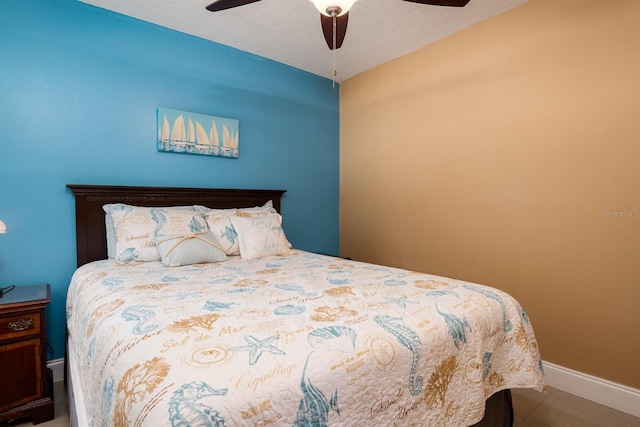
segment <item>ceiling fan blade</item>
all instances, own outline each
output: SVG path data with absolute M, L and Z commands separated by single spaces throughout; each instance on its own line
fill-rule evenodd
M 403 0 L 406 1 L 423 4 L 442 6 L 463 7 L 471 0 Z
M 335 48 L 338 49 L 341 47 L 345 37 L 347 28 L 348 19 L 349 11 L 343 15 L 336 17 L 336 33 Z M 323 14 L 320 14 L 321 20 L 321 24 L 324 36 L 329 49 L 334 50 L 333 35 L 333 18 L 327 16 Z
M 210 11 L 219 11 L 223 10 L 237 7 L 256 2 L 261 0 L 216 0 L 207 6 L 206 5 L 206 9 Z

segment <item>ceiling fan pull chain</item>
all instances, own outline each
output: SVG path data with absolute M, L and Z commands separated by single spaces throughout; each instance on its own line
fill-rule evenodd
M 333 47 L 332 51 L 333 63 L 333 71 L 332 76 L 333 86 L 333 90 L 335 90 L 335 82 L 337 73 L 336 70 L 336 43 L 337 21 L 337 14 L 333 14 Z

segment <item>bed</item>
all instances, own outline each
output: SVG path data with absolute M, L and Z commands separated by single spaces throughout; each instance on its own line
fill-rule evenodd
M 545 383 L 539 351 L 530 320 L 517 301 L 501 290 L 453 279 L 317 254 L 291 247 L 281 226 L 280 199 L 286 191 L 68 185 L 76 199 L 77 270 L 70 282 L 67 300 L 67 379 L 72 425 L 190 426 L 275 425 L 304 426 L 400 425 L 441 426 L 510 426 L 513 422 L 510 388 L 543 389 Z M 144 207 L 167 223 L 170 215 L 185 216 L 167 207 L 194 208 L 195 215 L 189 224 L 196 230 L 181 237 L 155 235 L 160 260 L 141 261 L 120 247 L 110 259 L 113 242 L 107 244 L 110 221 L 118 224 L 121 212 L 113 209 L 114 219 L 105 221 L 105 206 Z M 209 260 L 186 258 L 169 258 L 185 242 L 203 245 L 217 254 Z M 241 252 L 228 253 L 229 219 Z M 227 216 L 224 230 L 208 220 L 222 212 Z M 216 245 L 203 238 L 214 234 Z M 169 243 L 171 250 L 161 251 Z

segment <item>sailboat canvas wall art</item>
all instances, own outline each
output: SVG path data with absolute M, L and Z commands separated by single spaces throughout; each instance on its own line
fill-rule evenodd
M 239 138 L 239 124 L 238 120 L 164 108 L 157 108 L 157 129 L 158 133 L 157 148 L 161 151 L 196 154 L 238 158 L 239 154 L 238 144 Z

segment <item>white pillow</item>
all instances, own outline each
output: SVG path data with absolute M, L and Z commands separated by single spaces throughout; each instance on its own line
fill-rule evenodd
M 170 236 L 162 235 L 158 235 L 156 242 L 157 248 L 162 260 L 163 265 L 169 267 L 201 263 L 218 262 L 228 259 L 220 247 L 214 235 L 208 232 L 200 232 L 198 233 L 190 233 L 182 235 L 174 235 Z
M 248 260 L 261 258 L 269 256 L 275 256 L 288 255 L 290 246 L 281 225 L 282 223 L 282 218 L 278 213 L 247 218 L 239 216 L 233 216 L 229 217 L 238 235 L 238 242 L 242 259 Z

